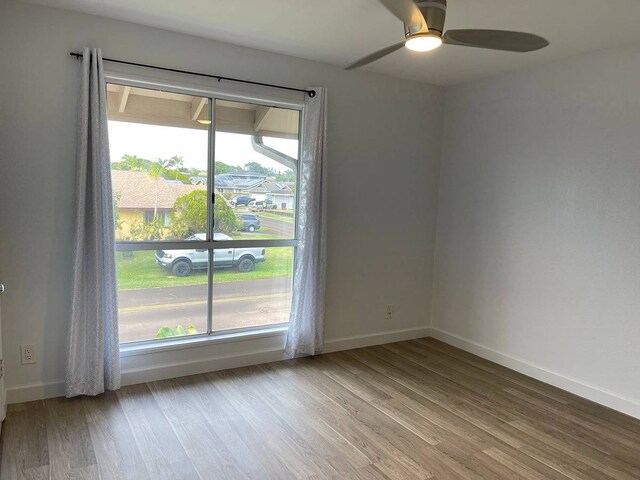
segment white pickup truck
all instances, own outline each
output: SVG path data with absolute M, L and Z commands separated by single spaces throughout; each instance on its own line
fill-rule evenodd
M 187 250 L 157 250 L 155 256 L 157 264 L 169 270 L 175 275 L 181 277 L 188 276 L 193 269 L 206 269 L 208 265 L 208 249 L 189 249 Z M 213 261 L 213 268 L 231 268 L 236 267 L 239 272 L 249 272 L 253 270 L 256 263 L 265 262 L 265 248 L 219 248 L 214 250 Z M 233 239 L 222 233 L 214 233 L 213 241 L 228 241 Z M 203 232 L 187 238 L 193 241 L 201 241 L 206 240 L 206 236 Z

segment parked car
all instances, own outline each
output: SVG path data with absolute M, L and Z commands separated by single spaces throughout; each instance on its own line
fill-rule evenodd
M 207 249 L 175 250 L 157 250 L 155 255 L 156 263 L 172 272 L 175 276 L 182 277 L 187 276 L 195 269 L 207 269 L 209 256 Z M 216 248 L 213 255 L 213 268 L 236 268 L 240 272 L 249 272 L 253 270 L 256 264 L 266 260 L 264 248 Z M 214 233 L 213 241 L 228 241 L 233 239 L 222 233 Z M 203 232 L 187 238 L 193 241 L 202 241 L 207 238 Z
M 246 231 L 253 232 L 261 228 L 260 220 L 258 216 L 254 214 L 241 214 L 240 216 L 243 223 L 241 230 Z
M 260 200 L 258 201 L 254 200 L 248 204 L 249 209 L 252 211 L 260 211 L 270 209 L 275 209 L 276 207 L 272 200 L 268 199 L 266 200 Z
M 232 198 L 230 202 L 232 206 L 236 207 L 239 206 L 248 206 L 250 202 L 255 201 L 255 198 L 250 197 L 246 196 L 237 196 Z

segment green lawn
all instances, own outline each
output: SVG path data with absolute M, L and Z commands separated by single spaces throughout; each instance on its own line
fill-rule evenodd
M 136 251 L 126 258 L 121 251 L 116 254 L 117 281 L 119 290 L 125 290 L 199 284 L 207 284 L 207 274 L 206 269 L 192 271 L 190 275 L 185 277 L 177 277 L 155 263 L 154 251 Z M 253 272 L 241 273 L 234 269 L 214 269 L 214 283 L 271 278 L 292 275 L 293 248 L 287 247 L 273 247 L 266 249 L 265 262 L 256 264 Z
M 264 211 L 257 212 L 257 214 L 261 217 L 279 220 L 289 223 L 294 223 L 293 217 L 278 214 L 270 212 Z
M 291 216 L 287 215 L 283 215 L 276 213 L 272 211 L 263 210 L 259 211 L 251 211 L 250 209 L 242 207 L 236 208 L 236 213 L 239 215 L 243 213 L 246 213 L 258 215 L 260 217 L 269 218 L 279 220 L 290 223 L 294 223 L 293 217 L 293 213 L 291 210 Z
M 235 232 L 231 237 L 235 240 L 247 240 L 270 239 L 280 239 L 283 237 L 267 233 L 262 233 L 252 232 L 254 233 L 246 232 Z M 269 231 L 267 230 L 260 230 L 263 231 Z

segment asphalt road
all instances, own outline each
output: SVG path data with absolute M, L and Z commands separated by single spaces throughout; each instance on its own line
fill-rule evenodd
M 294 230 L 294 223 L 278 219 L 264 217 L 260 212 L 253 212 L 247 209 L 241 208 L 237 208 L 237 214 L 246 213 L 258 215 L 260 219 L 261 227 L 257 232 L 258 233 L 272 235 L 278 237 L 278 238 L 289 239 L 293 238 Z M 243 232 L 248 237 L 252 234 L 247 232 Z
M 119 305 L 120 337 L 122 342 L 152 339 L 160 328 L 164 326 L 175 327 L 178 323 L 184 327 L 193 324 L 199 332 L 206 332 L 207 306 L 207 285 L 193 285 L 189 286 L 166 287 L 123 291 L 119 293 Z M 286 322 L 290 311 L 291 295 L 291 280 L 288 276 L 270 279 L 252 280 L 214 284 L 213 326 L 215 331 Z
M 263 217 L 258 214 L 260 216 L 261 228 L 258 232 L 267 234 L 276 235 L 282 238 L 288 239 L 293 238 L 294 226 L 293 222 L 287 222 L 282 220 Z

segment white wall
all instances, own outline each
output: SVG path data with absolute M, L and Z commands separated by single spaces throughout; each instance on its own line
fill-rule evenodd
M 437 229 L 433 318 L 434 335 L 609 405 L 640 417 L 640 84 L 640 47 L 591 54 L 567 61 L 449 89 L 447 94 Z
M 67 53 L 88 46 L 102 47 L 105 56 L 294 86 L 323 85 L 329 88 L 329 251 L 326 336 L 333 348 L 424 333 L 429 321 L 437 180 L 442 133 L 443 91 L 439 88 L 362 72 L 347 72 L 332 66 L 211 41 L 132 24 L 9 1 L 0 4 L 0 277 L 9 290 L 2 300 L 7 381 L 13 400 L 58 393 L 63 379 L 67 322 L 69 316 L 73 194 L 75 163 L 76 98 L 78 89 L 78 65 Z M 169 358 L 150 355 L 140 359 L 125 358 L 125 369 L 163 362 L 191 362 L 196 357 L 202 360 L 198 368 L 206 368 L 211 355 L 233 355 L 239 344 L 182 351 Z M 39 357 L 36 365 L 20 366 L 19 344 L 35 343 Z M 253 342 L 249 348 L 261 354 L 278 350 L 282 338 Z M 384 320 L 384 304 L 394 303 L 394 321 Z M 402 331 L 389 338 L 385 332 Z
M 619 49 L 448 89 L 445 115 L 443 89 L 361 72 L 345 72 L 336 67 L 101 18 L 10 2 L 0 4 L 0 278 L 9 289 L 3 297 L 4 347 L 11 401 L 61 393 L 69 305 L 76 114 L 77 64 L 67 54 L 84 46 L 100 46 L 107 56 L 297 86 L 319 84 L 329 87 L 330 212 L 327 327 L 328 350 L 427 334 L 431 310 L 434 335 L 624 411 L 640 416 L 639 343 L 640 331 L 640 48 Z M 277 336 L 123 358 L 126 382 L 279 358 L 283 337 Z M 20 366 L 19 344 L 34 343 L 40 356 L 36 365 Z M 436 196 L 443 115 L 445 126 L 439 200 Z M 435 273 L 432 267 L 436 199 L 439 204 Z M 384 321 L 384 304 L 394 303 L 394 321 Z M 238 350 L 252 353 L 236 359 Z

